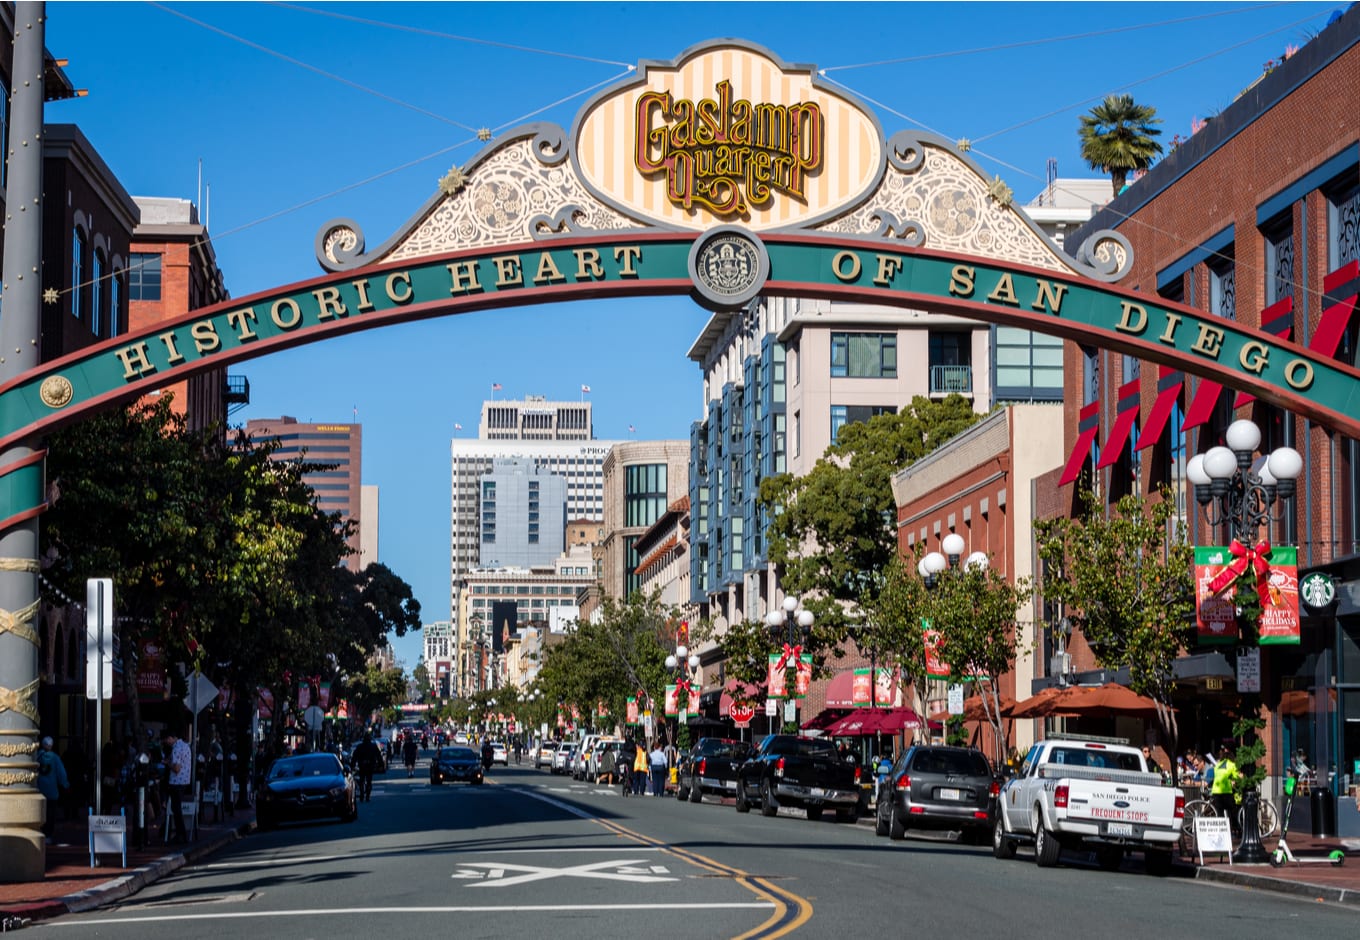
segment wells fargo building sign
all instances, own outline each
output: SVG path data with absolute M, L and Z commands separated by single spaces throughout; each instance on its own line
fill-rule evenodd
M 0 445 L 24 440 L 90 412 L 200 373 L 275 350 L 388 323 L 504 306 L 610 296 L 688 294 L 714 310 L 736 310 L 763 293 L 948 311 L 984 321 L 1020 326 L 1135 355 L 1237 388 L 1354 437 L 1360 437 L 1360 373 L 1334 359 L 1275 336 L 1143 293 L 1114 287 L 1133 261 L 1128 242 L 1115 232 L 1098 233 L 1068 256 L 1011 204 L 1010 190 L 949 141 L 927 133 L 900 131 L 886 138 L 873 114 L 852 98 L 819 82 L 813 66 L 785 64 L 766 49 L 726 39 L 696 46 L 670 62 L 644 61 L 633 78 L 587 102 L 569 133 L 551 124 L 525 125 L 492 142 L 468 164 L 452 169 L 401 230 L 370 251 L 359 224 L 341 218 L 321 228 L 314 247 L 324 276 L 200 310 L 93 346 L 24 374 L 0 388 Z M 39 510 L 43 492 L 40 460 L 0 469 L 0 521 Z

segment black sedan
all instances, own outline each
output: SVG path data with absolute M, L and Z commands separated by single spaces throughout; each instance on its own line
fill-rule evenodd
M 272 765 L 257 799 L 257 825 L 263 829 L 271 828 L 280 822 L 314 818 L 337 817 L 350 823 L 358 817 L 354 780 L 345 770 L 339 758 L 329 753 L 314 753 L 277 759 Z
M 431 784 L 438 785 L 447 780 L 460 780 L 479 785 L 483 783 L 483 769 L 480 755 L 469 747 L 440 747 L 431 760 L 430 769 Z

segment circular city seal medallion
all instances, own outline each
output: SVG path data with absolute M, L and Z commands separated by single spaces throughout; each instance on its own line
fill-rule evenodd
M 39 387 L 39 394 L 43 403 L 54 409 L 63 407 L 71 401 L 74 393 L 72 384 L 64 376 L 55 375 L 45 378 Z
M 1299 585 L 1299 594 L 1307 606 L 1316 610 L 1326 609 L 1336 600 L 1336 584 L 1330 576 L 1321 572 L 1313 572 L 1301 579 Z
M 764 245 L 754 234 L 737 226 L 720 226 L 710 230 L 694 242 L 689 258 L 690 274 L 702 302 L 707 306 L 723 309 L 740 307 L 755 297 L 764 286 L 769 274 L 769 257 Z

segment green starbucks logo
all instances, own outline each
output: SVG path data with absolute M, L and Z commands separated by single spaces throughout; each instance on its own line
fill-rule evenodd
M 1309 607 L 1315 609 L 1322 609 L 1327 607 L 1336 599 L 1336 585 L 1330 576 L 1319 572 L 1314 572 L 1301 579 L 1299 586 L 1300 596 Z

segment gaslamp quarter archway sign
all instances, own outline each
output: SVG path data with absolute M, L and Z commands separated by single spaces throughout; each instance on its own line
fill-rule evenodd
M 1071 257 L 1059 250 L 1011 204 L 1011 191 L 944 138 L 905 130 L 886 138 L 872 113 L 852 97 L 819 81 L 812 66 L 786 64 L 764 48 L 732 39 L 692 46 L 670 62 L 644 61 L 634 77 L 589 101 L 569 133 L 549 124 L 526 125 L 491 143 L 466 166 L 449 170 L 435 193 L 396 234 L 370 252 L 358 224 L 342 218 L 323 227 L 314 246 L 323 276 L 208 308 L 93 346 L 19 376 L 0 388 L 0 444 L 8 446 L 202 371 L 336 335 L 393 323 L 491 308 L 599 297 L 689 294 L 712 309 L 736 309 L 761 294 L 804 296 L 952 312 L 972 319 L 1014 325 L 1124 352 L 1242 390 L 1360 439 L 1360 372 L 1276 336 L 1115 286 L 1133 262 L 1129 243 L 1113 231 L 1097 233 Z M 42 510 L 41 457 L 0 470 L 0 526 Z

